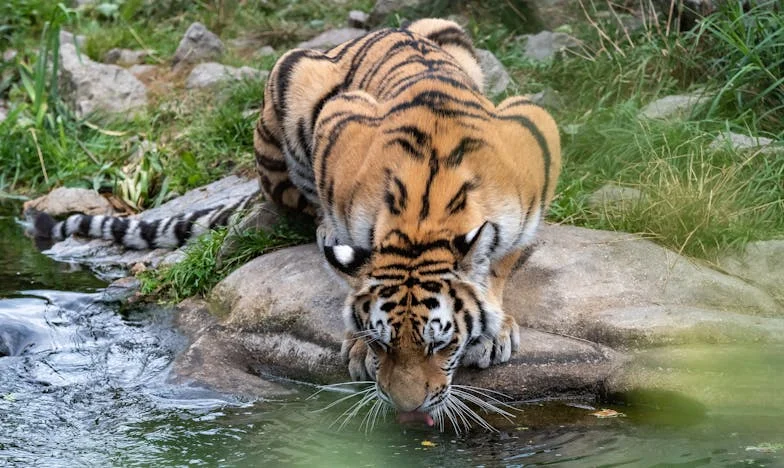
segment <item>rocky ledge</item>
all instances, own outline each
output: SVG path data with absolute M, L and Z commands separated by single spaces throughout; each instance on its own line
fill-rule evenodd
M 522 325 L 521 350 L 508 363 L 485 370 L 461 369 L 456 381 L 501 391 L 517 399 L 564 398 L 591 398 L 604 393 L 650 386 L 651 374 L 640 372 L 634 357 L 639 350 L 699 343 L 711 346 L 748 343 L 784 343 L 784 308 L 771 291 L 685 258 L 636 236 L 567 226 L 545 226 L 524 265 L 509 279 L 504 306 Z M 207 299 L 190 299 L 177 306 L 177 321 L 193 343 L 176 361 L 175 370 L 178 379 L 203 383 L 217 390 L 254 397 L 267 397 L 288 392 L 283 386 L 258 377 L 269 375 L 321 383 L 345 381 L 350 379 L 338 353 L 344 335 L 340 311 L 345 295 L 325 266 L 314 244 L 276 251 L 251 261 L 222 281 Z

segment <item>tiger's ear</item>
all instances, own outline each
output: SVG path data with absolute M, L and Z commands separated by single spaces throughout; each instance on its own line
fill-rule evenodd
M 462 256 L 459 265 L 460 270 L 468 275 L 474 281 L 481 284 L 485 284 L 489 275 L 490 269 L 490 257 L 497 245 L 497 228 L 495 224 L 486 221 L 486 222 L 463 235 L 456 236 L 453 242 L 454 247 Z
M 358 276 L 362 269 L 370 260 L 371 251 L 363 248 L 346 245 L 337 245 L 333 246 L 324 246 L 324 254 L 327 260 L 333 268 L 335 268 L 338 272 L 353 278 Z

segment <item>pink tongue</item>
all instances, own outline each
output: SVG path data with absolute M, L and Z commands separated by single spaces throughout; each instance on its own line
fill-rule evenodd
M 409 412 L 405 412 L 399 413 L 398 418 L 398 423 L 422 422 L 428 426 L 433 426 L 434 422 L 432 418 L 428 413 L 413 411 Z

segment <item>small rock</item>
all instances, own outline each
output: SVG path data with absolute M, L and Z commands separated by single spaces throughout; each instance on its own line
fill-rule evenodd
M 187 30 L 177 49 L 173 58 L 173 64 L 176 65 L 180 63 L 197 63 L 219 59 L 223 54 L 225 49 L 223 44 L 217 35 L 208 30 L 203 24 L 195 21 Z
M 75 35 L 65 30 L 61 29 L 59 35 L 59 41 L 61 46 L 65 44 L 70 44 L 78 47 L 80 51 L 85 47 L 86 41 L 86 37 L 83 35 Z
M 5 120 L 6 120 L 8 113 L 7 103 L 5 101 L 1 100 L 0 101 L 0 123 L 1 123 Z
M 115 280 L 104 289 L 101 298 L 102 302 L 111 303 L 127 302 L 139 293 L 141 287 L 141 283 L 136 277 L 126 277 Z M 143 266 L 143 264 L 138 264 Z
M 60 63 L 59 86 L 62 97 L 74 110 L 77 116 L 81 118 L 96 112 L 119 115 L 132 116 L 145 108 L 147 103 L 146 88 L 136 77 L 126 70 L 118 66 L 98 63 L 92 61 L 84 54 L 78 54 L 74 44 L 65 43 L 60 46 Z
M 385 20 L 387 16 L 395 12 L 398 12 L 404 9 L 418 9 L 429 5 L 432 1 L 428 0 L 377 0 L 370 14 L 370 20 L 371 24 L 378 24 Z
M 5 62 L 10 62 L 14 61 L 18 54 L 18 52 L 14 49 L 7 49 L 3 54 L 1 59 Z
M 261 47 L 254 55 L 258 57 L 262 57 L 273 56 L 277 53 L 274 48 L 268 45 Z
M 729 254 L 719 259 L 718 264 L 724 271 L 757 285 L 765 289 L 780 300 L 784 301 L 784 240 L 768 240 L 749 243 L 742 252 Z
M 526 35 L 525 56 L 531 59 L 541 61 L 550 59 L 563 50 L 580 46 L 581 42 L 577 39 L 565 33 L 561 32 L 542 31 L 534 35 Z
M 136 77 L 139 78 L 147 76 L 157 72 L 158 66 L 154 65 L 142 64 L 138 64 L 130 67 L 128 71 Z
M 105 63 L 118 65 L 126 67 L 132 65 L 141 64 L 149 54 L 149 52 L 144 50 L 136 50 L 113 48 L 108 51 L 104 56 L 103 61 Z
M 688 115 L 693 109 L 710 101 L 711 97 L 706 95 L 701 92 L 695 92 L 695 93 L 683 95 L 670 95 L 656 100 L 650 103 L 641 110 L 640 115 L 643 117 L 653 119 L 663 119 Z
M 263 79 L 268 76 L 268 72 L 255 69 L 245 66 L 238 68 L 223 65 L 218 63 L 210 62 L 200 64 L 194 67 L 189 76 L 186 82 L 186 87 L 190 89 L 210 87 L 223 82 L 227 81 L 247 79 Z
M 353 28 L 340 28 L 324 32 L 313 38 L 307 41 L 301 43 L 296 47 L 310 49 L 325 50 L 356 38 L 361 37 L 367 33 L 367 31 L 363 29 Z
M 370 15 L 362 11 L 357 10 L 353 10 L 349 12 L 348 21 L 348 26 L 354 28 L 367 29 Z
M 756 150 L 764 154 L 771 154 L 784 152 L 784 145 L 776 144 L 773 139 L 762 137 L 754 137 L 742 134 L 731 132 L 722 132 L 711 142 L 708 148 L 713 151 L 729 148 L 737 151 Z
M 528 96 L 530 101 L 545 108 L 553 110 L 561 109 L 564 105 L 563 99 L 558 92 L 549 87 L 537 93 Z
M 629 187 L 625 187 L 610 183 L 603 186 L 592 194 L 588 200 L 588 205 L 592 210 L 597 212 L 609 210 L 627 209 L 643 199 L 644 196 L 640 190 Z
M 476 51 L 479 61 L 480 66 L 483 72 L 485 81 L 484 86 L 486 94 L 493 95 L 499 94 L 506 90 L 511 81 L 510 76 L 503 65 L 492 52 L 482 49 L 477 49 Z
M 25 202 L 23 206 L 23 211 L 35 210 L 48 213 L 53 216 L 62 216 L 74 213 L 82 213 L 92 215 L 105 215 L 114 214 L 114 210 L 108 200 L 95 191 L 81 188 L 72 188 L 60 187 L 41 197 Z

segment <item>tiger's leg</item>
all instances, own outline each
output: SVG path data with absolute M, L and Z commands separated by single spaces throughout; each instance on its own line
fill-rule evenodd
M 345 337 L 341 347 L 341 355 L 348 368 L 352 380 L 358 381 L 376 380 L 375 369 L 375 355 L 370 351 L 364 338 L 358 337 L 351 331 L 345 333 Z
M 467 350 L 462 361 L 463 366 L 474 365 L 481 368 L 486 368 L 492 365 L 509 361 L 511 355 L 519 349 L 519 326 L 511 315 L 504 313 L 501 319 L 500 329 L 494 337 L 482 337 Z M 490 300 L 496 304 L 502 310 L 504 288 L 507 280 L 522 254 L 522 250 L 517 250 L 508 254 L 495 263 L 491 269 L 490 292 Z
M 299 191 L 289 178 L 288 167 L 283 153 L 282 140 L 283 136 L 281 126 L 274 112 L 269 84 L 265 92 L 265 104 L 254 131 L 254 147 L 256 166 L 262 191 L 267 199 L 281 206 L 315 216 L 318 209 Z

